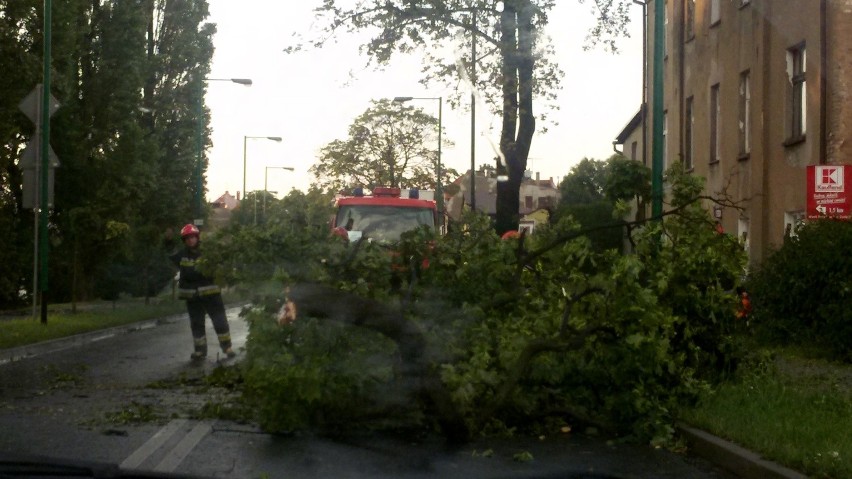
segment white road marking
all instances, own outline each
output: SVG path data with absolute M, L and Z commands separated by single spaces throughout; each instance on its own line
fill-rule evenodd
M 157 432 L 144 444 L 120 464 L 120 468 L 125 469 L 132 469 L 136 468 L 140 465 L 158 449 L 164 444 L 182 427 L 186 424 L 187 419 L 177 419 L 172 421 Z
M 115 333 L 111 333 L 107 334 L 90 339 L 90 342 L 93 343 L 99 341 L 100 341 L 111 338 L 115 336 Z
M 205 436 L 212 431 L 212 422 L 208 421 L 203 421 L 198 424 L 178 443 L 154 469 L 156 472 L 173 472 L 190 453 L 196 445 L 198 445 Z

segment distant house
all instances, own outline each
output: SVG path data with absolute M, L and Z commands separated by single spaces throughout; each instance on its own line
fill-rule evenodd
M 232 195 L 227 191 L 222 195 L 215 201 L 211 202 L 211 207 L 215 209 L 218 208 L 224 208 L 229 210 L 233 210 L 239 203 L 239 198 Z
M 519 231 L 526 230 L 526 234 L 533 234 L 537 225 L 546 224 L 549 222 L 551 213 L 549 209 L 545 208 L 542 208 L 521 216 L 520 220 Z
M 555 206 L 558 202 L 560 197 L 560 193 L 552 178 L 545 180 L 541 180 L 538 172 L 534 180 L 530 177 L 523 179 L 520 189 L 520 201 L 519 214 L 526 215 L 541 209 L 549 209 Z
M 560 197 L 560 192 L 552 178 L 542 181 L 538 173 L 533 180 L 530 173 L 522 182 L 520 189 L 518 211 L 522 218 L 523 225 L 532 231 L 535 224 L 546 222 L 547 214 L 537 213 L 541 210 L 548 210 L 556 206 Z M 496 215 L 497 180 L 493 168 L 483 167 L 474 175 L 475 203 L 476 209 L 492 217 Z M 448 216 L 455 221 L 461 217 L 462 210 L 471 208 L 470 193 L 471 185 L 470 170 L 451 183 L 452 187 L 446 188 L 455 194 L 446 195 L 446 207 Z
M 616 138 L 613 145 L 623 145 L 622 155 L 632 160 L 642 162 L 644 166 L 648 166 L 644 137 L 645 133 L 645 126 L 643 119 L 645 114 L 644 107 L 641 105 L 638 111 L 621 131 Z
M 236 198 L 227 191 L 217 199 L 210 203 L 211 209 L 209 219 L 209 227 L 214 230 L 227 225 L 230 220 L 231 215 L 233 211 L 240 203 L 238 192 Z

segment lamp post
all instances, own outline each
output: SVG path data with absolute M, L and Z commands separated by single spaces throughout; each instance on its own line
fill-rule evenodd
M 263 211 L 264 219 L 266 216 L 266 199 L 268 192 L 267 186 L 268 182 L 268 169 L 281 169 L 289 171 L 294 171 L 294 167 L 274 166 L 265 166 L 264 185 L 264 192 L 263 207 Z
M 394 102 L 402 103 L 413 100 L 437 100 L 439 105 L 438 112 L 438 154 L 436 170 L 437 179 L 436 192 L 436 205 L 438 210 L 442 216 L 442 224 L 443 222 L 444 208 L 443 201 L 442 182 L 441 178 L 442 174 L 441 168 L 442 144 L 442 97 L 422 97 L 398 96 L 393 99 Z
M 202 207 L 202 199 L 203 181 L 202 177 L 203 169 L 203 152 L 204 122 L 203 107 L 204 91 L 203 82 L 220 81 L 225 81 L 248 86 L 252 86 L 252 80 L 245 78 L 204 78 L 199 87 L 197 107 L 198 124 L 197 151 L 196 180 L 195 204 L 196 214 L 195 224 L 200 225 L 203 221 L 201 218 L 203 210 Z
M 265 139 L 277 142 L 281 142 L 283 138 L 275 136 L 244 136 L 243 163 L 244 168 L 243 169 L 243 198 L 247 194 L 246 190 L 247 154 L 247 139 Z

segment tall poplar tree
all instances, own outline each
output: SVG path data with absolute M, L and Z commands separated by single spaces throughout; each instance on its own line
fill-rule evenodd
M 215 26 L 206 22 L 209 13 L 206 0 L 66 0 L 53 4 L 51 93 L 62 105 L 51 120 L 51 144 L 62 165 L 56 172 L 55 200 L 50 219 L 50 301 L 102 296 L 99 285 L 116 285 L 115 275 L 124 279 L 123 290 L 139 289 L 138 284 L 146 282 L 146 270 L 163 255 L 160 239 L 162 230 L 189 220 L 193 205 L 199 133 L 204 144 L 209 143 L 208 114 L 199 108 L 212 55 Z M 18 102 L 41 80 L 43 2 L 36 0 L 0 0 L 0 85 L 4 90 L 0 103 L 0 261 L 4 266 L 0 275 L 0 305 L 20 304 L 32 288 L 32 211 L 24 210 L 20 159 L 23 148 L 36 132 L 32 124 L 17 109 Z

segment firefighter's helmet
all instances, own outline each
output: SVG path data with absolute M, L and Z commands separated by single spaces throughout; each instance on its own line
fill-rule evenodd
M 186 224 L 181 230 L 181 238 L 184 239 L 190 236 L 194 236 L 199 237 L 200 233 L 199 229 L 193 224 Z

